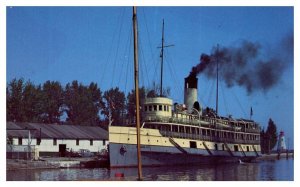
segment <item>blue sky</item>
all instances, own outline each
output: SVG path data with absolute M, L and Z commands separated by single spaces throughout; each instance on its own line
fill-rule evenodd
M 231 88 L 227 88 L 225 83 L 221 82 L 219 97 L 219 115 L 232 115 L 236 118 L 249 118 L 250 109 L 252 106 L 254 114 L 252 118 L 266 128 L 270 117 L 277 125 L 278 131 L 284 130 L 287 138 L 293 139 L 294 127 L 294 98 L 293 62 L 292 53 L 282 45 L 282 41 L 288 36 L 293 35 L 294 23 L 293 7 L 138 7 L 140 65 L 140 84 L 147 87 L 151 86 L 153 81 L 159 84 L 159 55 L 160 51 L 157 47 L 161 45 L 161 35 L 162 19 L 165 19 L 165 43 L 176 45 L 165 50 L 164 79 L 164 85 L 171 88 L 171 98 L 176 102 L 183 103 L 183 80 L 189 73 L 192 67 L 197 64 L 202 53 L 210 54 L 213 47 L 219 44 L 220 47 L 235 47 L 245 40 L 259 44 L 259 59 L 265 60 L 273 57 L 284 58 L 284 68 L 281 76 L 277 78 L 277 84 L 267 90 L 257 90 L 249 95 L 245 89 L 236 85 Z M 103 91 L 117 86 L 126 93 L 133 88 L 132 39 L 132 25 L 131 21 L 132 7 L 7 7 L 7 83 L 14 78 L 22 78 L 33 81 L 37 85 L 49 80 L 57 80 L 64 85 L 74 79 L 86 84 L 97 82 Z M 200 74 L 198 78 L 198 95 L 201 105 L 215 107 L 215 81 Z

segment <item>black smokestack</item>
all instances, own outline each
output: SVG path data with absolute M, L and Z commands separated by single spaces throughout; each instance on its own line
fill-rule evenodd
M 225 82 L 228 87 L 231 87 L 237 85 L 245 88 L 249 94 L 257 90 L 267 91 L 278 83 L 286 67 L 287 67 L 286 56 L 293 54 L 293 50 L 286 51 L 287 46 L 279 45 L 278 49 L 272 51 L 271 55 L 262 54 L 261 44 L 248 41 L 242 41 L 239 45 L 232 47 L 214 47 L 211 54 L 202 54 L 200 57 L 200 63 L 193 67 L 189 76 L 196 76 L 201 73 L 210 78 L 216 78 L 216 62 L 218 62 L 220 79 Z M 285 41 L 286 45 L 293 49 L 293 45 L 291 45 L 291 41 L 293 41 L 293 37 L 289 37 Z M 289 61 L 293 61 L 292 57 Z
M 198 84 L 197 86 L 198 82 L 198 79 L 195 74 L 195 76 L 193 75 L 191 75 L 185 78 L 185 88 L 196 88 L 197 90 Z

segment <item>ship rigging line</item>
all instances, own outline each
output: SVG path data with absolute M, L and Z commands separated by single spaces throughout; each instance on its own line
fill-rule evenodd
M 153 46 L 150 39 L 149 29 L 148 28 L 146 16 L 144 12 L 144 9 L 141 8 L 143 17 L 144 18 L 144 22 L 143 22 L 145 25 L 146 30 L 147 34 L 147 37 L 150 48 L 151 57 L 151 61 L 152 63 L 155 62 L 154 59 L 154 54 L 151 46 Z M 148 78 L 148 84 L 149 84 L 148 86 L 150 87 L 150 83 Z M 148 68 L 146 67 L 147 69 L 145 70 L 148 70 Z
M 155 60 L 154 63 L 154 67 L 155 65 L 154 70 L 154 78 L 153 76 L 154 83 L 157 82 L 159 82 L 159 80 L 156 80 L 160 77 L 156 74 L 159 73 L 157 71 L 159 63 L 160 64 L 159 60 Z
M 248 118 L 247 117 L 246 112 L 244 110 L 237 96 L 233 90 L 232 91 L 232 92 L 235 97 L 235 98 L 237 101 L 244 115 L 244 117 Z
M 207 106 L 207 108 L 209 104 L 210 105 L 212 101 L 211 102 L 212 99 L 212 95 L 215 89 L 214 85 L 215 86 L 216 85 L 214 80 L 212 79 L 211 78 L 210 85 L 209 90 L 210 90 L 209 94 L 206 96 L 208 97 L 207 100 L 208 101 Z
M 221 95 L 223 99 L 224 104 L 226 113 L 229 114 L 229 111 L 227 105 L 226 98 L 223 86 L 222 82 L 219 82 L 219 84 L 221 88 Z
M 118 35 L 117 45 L 116 49 L 116 53 L 113 64 L 112 75 L 113 75 L 111 81 L 111 85 L 110 85 L 112 88 L 114 81 L 114 79 L 115 75 L 114 77 L 115 72 L 117 59 L 119 51 L 120 40 L 121 36 L 121 32 L 123 27 L 124 11 L 125 10 L 124 8 L 121 14 L 121 19 L 123 19 L 119 22 L 121 22 Z
M 139 76 L 142 78 L 142 85 L 145 85 L 144 75 L 143 77 L 144 74 L 146 78 L 146 80 L 148 83 L 149 86 L 148 70 L 147 67 L 146 63 L 147 64 L 145 59 L 144 52 L 141 41 L 141 39 L 139 39 L 139 50 L 141 55 L 138 56 L 141 57 L 139 62 L 141 69 L 141 75 L 143 76 Z
M 126 67 L 128 68 L 129 60 L 131 45 L 132 35 L 131 37 L 132 31 L 131 27 L 130 29 L 129 27 L 128 38 L 125 46 L 124 55 L 121 57 L 127 57 L 127 63 L 125 60 L 125 64 L 121 58 L 120 61 L 121 59 L 120 65 L 121 63 L 121 71 L 119 75 L 119 78 L 117 86 L 120 87 L 120 84 L 123 73 L 123 69 L 126 69 L 124 68 L 123 68 L 126 63 Z M 126 71 L 125 77 L 125 81 L 127 84 L 127 73 Z M 126 83 L 125 85 L 125 94 L 126 92 Z M 131 26 L 132 28 L 132 25 Z
M 132 49 L 131 45 L 132 47 L 132 40 L 133 32 L 131 28 L 130 31 L 131 31 L 129 35 L 130 35 L 129 38 L 130 36 L 128 51 L 128 55 L 127 62 L 126 67 L 125 82 L 125 88 L 124 93 L 127 93 L 127 88 L 128 74 L 129 66 L 130 62 L 129 62 L 130 60 L 129 55 L 130 57 L 129 53 L 130 54 L 132 53 L 131 49 Z M 132 28 L 132 23 L 131 26 Z
M 115 27 L 113 34 L 113 38 L 111 43 L 110 46 L 108 54 L 105 63 L 104 61 L 104 66 L 102 75 L 100 79 L 100 85 L 102 85 L 105 73 L 106 73 L 107 65 L 110 64 L 110 59 L 112 52 L 113 45 L 115 40 L 115 37 L 118 27 Z M 119 20 L 121 16 L 121 11 L 120 14 L 118 21 Z M 119 25 L 121 24 L 117 24 L 115 25 Z
M 182 87 L 177 86 L 180 84 L 178 84 L 179 82 L 176 75 L 176 70 L 175 72 L 173 68 L 171 67 L 174 67 L 170 64 L 173 64 L 172 56 L 171 55 L 167 55 L 165 56 L 165 61 L 167 65 L 168 65 L 171 76 L 171 77 L 174 81 L 173 82 L 175 86 L 175 88 L 177 92 L 178 93 L 182 93 L 184 92 Z M 168 53 L 167 50 L 164 52 Z M 167 56 L 169 57 L 167 58 L 166 58 Z M 179 100 L 179 98 L 176 99 Z

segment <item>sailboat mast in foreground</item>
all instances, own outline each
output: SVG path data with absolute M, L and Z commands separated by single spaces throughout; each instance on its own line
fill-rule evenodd
M 137 141 L 137 154 L 138 174 L 138 178 L 139 180 L 142 179 L 141 157 L 140 142 L 140 120 L 139 101 L 139 85 L 138 80 L 139 76 L 138 71 L 138 50 L 137 31 L 137 22 L 136 7 L 133 7 L 133 22 L 134 40 L 134 71 L 135 89 L 136 107 L 136 123 Z

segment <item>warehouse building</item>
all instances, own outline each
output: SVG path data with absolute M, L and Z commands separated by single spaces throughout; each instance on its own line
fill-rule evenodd
M 38 153 L 39 156 L 66 156 L 66 153 L 73 152 L 78 152 L 81 150 L 88 150 L 93 153 L 97 153 L 107 149 L 108 141 L 108 132 L 101 127 L 93 126 L 71 125 L 46 124 L 36 123 L 27 123 L 7 122 L 7 128 L 6 126 L 7 136 L 7 158 L 28 157 L 28 152 L 33 152 Z

